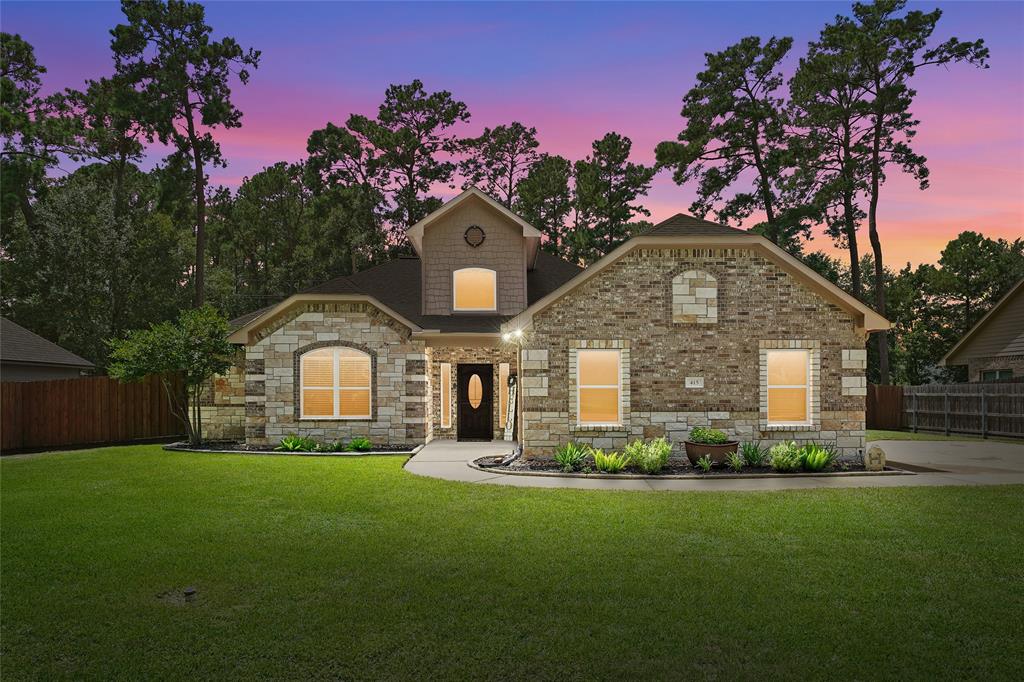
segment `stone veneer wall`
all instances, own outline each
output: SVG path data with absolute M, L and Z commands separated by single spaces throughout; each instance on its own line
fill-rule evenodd
M 423 239 L 423 312 L 427 315 L 447 315 L 452 313 L 453 297 L 452 273 L 460 268 L 475 267 L 493 269 L 497 274 L 497 315 L 515 315 L 526 307 L 526 265 L 522 227 L 502 215 L 479 199 L 473 199 L 462 204 L 426 227 Z M 477 247 L 471 247 L 464 239 L 465 230 L 472 225 L 479 225 L 485 231 L 485 241 Z
M 206 388 L 200 401 L 200 412 L 204 438 L 211 440 L 231 440 L 240 441 L 245 439 L 246 412 L 245 373 L 245 354 L 243 350 L 239 350 L 236 362 L 222 375 L 216 375 Z
M 742 440 L 760 440 L 764 445 L 785 440 L 835 441 L 845 458 L 856 457 L 864 447 L 866 339 L 847 312 L 821 298 L 770 260 L 749 249 L 702 249 L 636 249 L 537 315 L 527 333 L 522 366 L 524 445 L 527 456 L 547 455 L 564 442 L 576 440 L 607 448 L 620 448 L 629 438 L 666 436 L 678 447 L 694 426 L 712 426 Z M 806 347 L 813 350 L 816 367 L 816 418 L 812 426 L 781 430 L 764 424 L 761 383 L 762 349 L 772 347 L 780 347 Z M 575 416 L 575 371 L 571 366 L 576 349 L 589 346 L 619 347 L 629 354 L 623 368 L 623 392 L 628 401 L 621 427 L 577 427 Z M 691 270 L 707 272 L 716 281 L 716 321 L 674 321 L 673 279 Z M 703 388 L 684 388 L 686 377 L 703 377 Z
M 1008 369 L 1012 371 L 1014 378 L 1024 377 L 1024 355 L 1012 355 L 1010 356 L 1000 356 L 978 357 L 968 359 L 968 380 L 971 382 L 981 382 L 981 371 L 992 370 L 1003 370 Z
M 327 441 L 366 436 L 376 444 L 413 445 L 424 443 L 430 438 L 431 407 L 429 397 L 428 369 L 430 354 L 423 341 L 413 340 L 408 329 L 371 305 L 362 303 L 310 303 L 292 309 L 259 333 L 258 340 L 246 349 L 246 442 L 253 445 L 272 445 L 285 436 L 293 433 Z M 374 372 L 371 420 L 299 419 L 296 395 L 298 376 L 298 356 L 303 350 L 332 345 L 347 345 L 372 353 Z
M 504 425 L 499 418 L 499 365 L 504 362 L 510 364 L 510 374 L 517 374 L 517 352 L 514 346 L 505 345 L 497 347 L 431 347 L 432 354 L 430 376 L 432 389 L 433 438 L 452 439 L 457 438 L 458 417 L 457 412 L 457 365 L 461 363 L 493 363 L 493 410 L 494 438 L 499 440 L 504 437 Z M 451 427 L 446 429 L 441 426 L 441 395 L 440 372 L 442 363 L 451 363 Z

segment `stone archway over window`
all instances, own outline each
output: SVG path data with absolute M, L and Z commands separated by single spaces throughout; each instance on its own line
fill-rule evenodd
M 717 323 L 718 313 L 718 290 L 716 278 L 708 272 L 700 270 L 688 270 L 675 276 L 672 281 L 672 322 L 681 323 L 712 324 Z

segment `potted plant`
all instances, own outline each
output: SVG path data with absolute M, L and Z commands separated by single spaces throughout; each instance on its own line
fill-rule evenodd
M 737 453 L 738 441 L 734 440 L 730 441 L 726 433 L 720 430 L 701 427 L 695 427 L 684 442 L 687 456 L 691 464 L 696 466 L 699 460 L 707 454 L 715 464 L 724 464 L 731 453 Z

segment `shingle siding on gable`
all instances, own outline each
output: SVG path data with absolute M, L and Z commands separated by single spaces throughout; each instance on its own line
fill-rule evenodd
M 447 315 L 452 313 L 452 271 L 467 267 L 491 268 L 497 272 L 497 315 L 514 315 L 526 307 L 526 264 L 522 228 L 479 200 L 471 200 L 464 203 L 426 227 L 423 239 L 423 315 Z M 465 242 L 464 233 L 470 225 L 479 225 L 486 234 L 483 244 L 474 248 Z
M 528 331 L 526 348 L 548 350 L 548 369 L 538 370 L 524 365 L 523 386 L 528 386 L 531 378 L 547 377 L 547 395 L 524 394 L 525 447 L 528 455 L 546 454 L 569 439 L 590 442 L 600 447 L 621 447 L 627 439 L 665 435 L 678 445 L 695 425 L 712 425 L 744 440 L 836 440 L 846 457 L 855 457 L 863 447 L 865 397 L 843 392 L 843 377 L 864 377 L 863 368 L 843 368 L 843 350 L 863 350 L 865 339 L 850 314 L 821 298 L 769 260 L 747 249 L 701 249 L 638 249 L 626 255 L 601 274 L 534 316 L 532 329 Z M 820 344 L 820 420 L 814 427 L 797 431 L 762 431 L 760 424 L 760 343 L 767 340 L 813 340 Z M 583 341 L 604 339 L 627 341 L 630 349 L 629 393 L 630 401 L 629 420 L 618 429 L 577 429 L 571 416 L 571 350 Z M 687 270 L 703 270 L 716 277 L 718 288 L 717 320 L 714 324 L 681 325 L 672 321 L 672 278 Z M 704 389 L 684 389 L 685 377 L 704 377 Z

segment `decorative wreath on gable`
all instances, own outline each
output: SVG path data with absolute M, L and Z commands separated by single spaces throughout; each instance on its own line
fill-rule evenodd
M 486 235 L 482 228 L 476 225 L 472 225 L 465 230 L 464 237 L 467 244 L 474 248 L 479 247 L 484 242 Z

